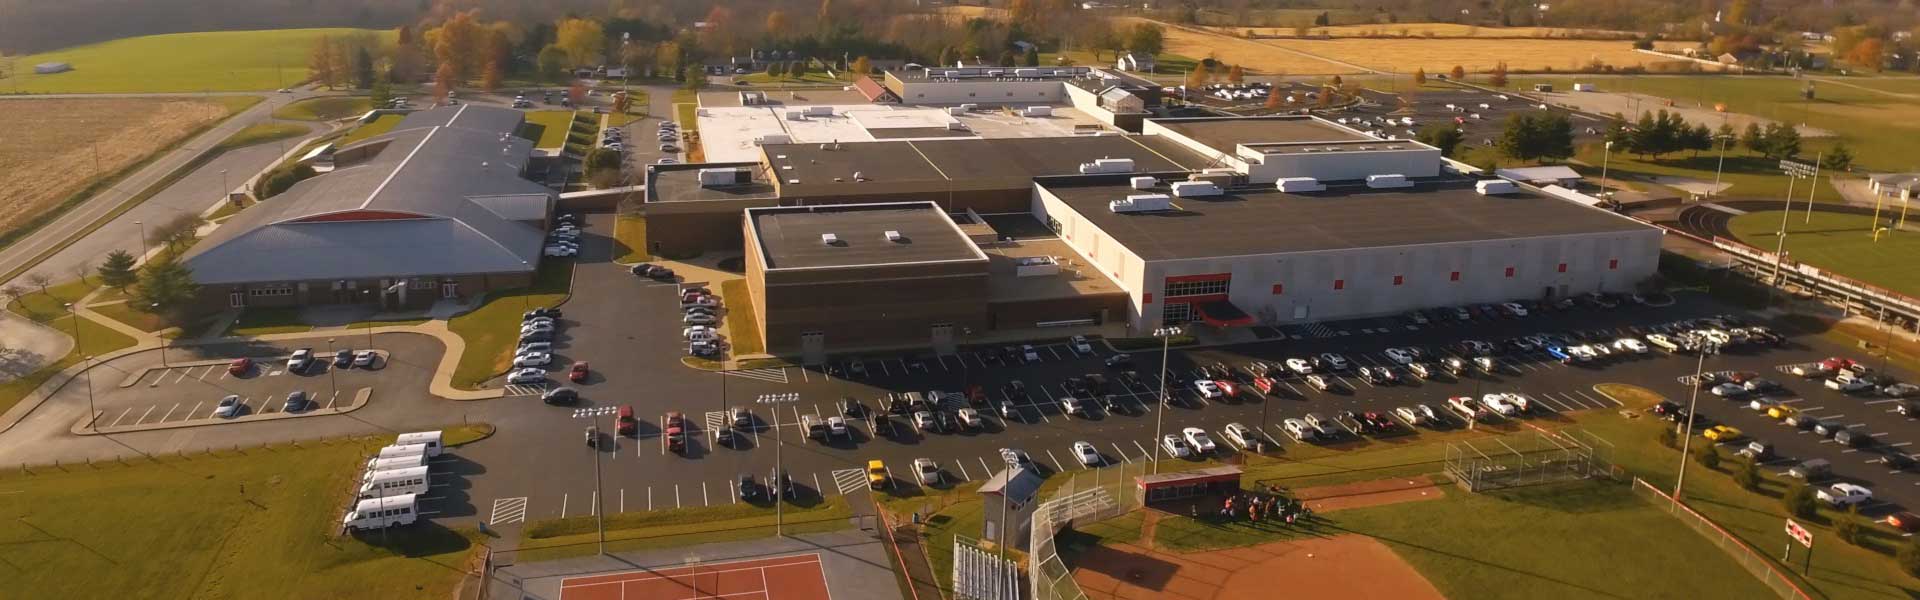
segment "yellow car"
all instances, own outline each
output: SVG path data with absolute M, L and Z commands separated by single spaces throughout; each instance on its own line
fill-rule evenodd
M 1776 420 L 1783 420 L 1798 413 L 1798 410 L 1790 406 L 1782 405 L 1778 405 L 1769 408 L 1767 412 L 1768 416 Z
M 868 462 L 866 472 L 871 489 L 879 490 L 889 486 L 890 478 L 883 461 L 875 459 Z
M 1719 442 L 1731 441 L 1740 438 L 1743 434 L 1737 429 L 1729 426 L 1721 425 L 1717 425 L 1707 429 L 1702 435 L 1708 439 Z

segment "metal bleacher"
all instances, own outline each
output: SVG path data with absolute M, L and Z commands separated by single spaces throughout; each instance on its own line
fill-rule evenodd
M 980 549 L 975 541 L 957 535 L 954 540 L 953 585 L 956 600 L 1021 600 L 1023 588 L 1020 573 L 1014 562 L 1000 559 L 990 552 Z

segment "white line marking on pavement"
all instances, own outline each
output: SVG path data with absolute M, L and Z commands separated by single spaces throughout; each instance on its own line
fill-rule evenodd
M 680 493 L 680 488 L 679 484 L 675 484 L 674 486 L 675 508 L 682 508 Z
M 567 514 L 568 502 L 569 498 L 567 493 L 563 493 L 563 502 L 561 514 L 561 518 L 565 518 Z
M 135 425 L 138 425 L 144 423 L 146 419 L 157 406 L 158 405 L 150 405 L 148 409 L 143 414 L 136 422 Z
M 1131 460 L 1117 444 L 1118 443 L 1110 443 L 1116 451 L 1117 454 L 1123 458 L 1126 463 L 1131 464 Z
M 1064 472 L 1065 470 L 1063 466 L 1051 452 L 1050 449 L 1042 449 L 1048 455 L 1050 460 L 1056 465 L 1056 472 Z
M 117 426 L 124 417 L 131 411 L 131 406 L 130 408 L 125 409 L 121 415 L 117 418 L 109 425 L 110 427 Z
M 177 409 L 181 405 L 177 403 L 170 408 L 170 409 L 163 417 L 159 422 L 166 422 Z
M 964 466 L 964 461 L 954 461 L 955 466 L 960 469 L 964 480 L 971 482 L 971 477 L 967 472 Z

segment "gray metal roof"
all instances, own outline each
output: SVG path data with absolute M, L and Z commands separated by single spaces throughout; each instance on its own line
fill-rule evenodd
M 544 217 L 552 194 L 546 187 L 519 176 L 531 153 L 533 143 L 513 135 L 523 120 L 520 111 L 468 105 L 417 112 L 407 117 L 396 130 L 355 145 L 387 141 L 385 149 L 367 159 L 303 181 L 284 193 L 236 215 L 193 248 L 185 258 L 197 281 L 204 284 L 332 279 L 357 279 L 452 274 L 525 272 L 539 262 L 544 233 L 524 221 Z

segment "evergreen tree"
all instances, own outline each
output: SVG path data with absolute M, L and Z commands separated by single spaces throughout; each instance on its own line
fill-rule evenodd
M 135 270 L 136 259 L 132 254 L 124 250 L 114 250 L 107 255 L 104 261 L 96 270 L 103 285 L 123 291 L 138 280 L 138 274 Z
M 1451 123 L 1440 122 L 1442 123 L 1431 123 L 1422 128 L 1415 137 L 1415 141 L 1435 147 L 1441 150 L 1444 156 L 1452 157 L 1458 145 L 1464 141 L 1464 135 Z

